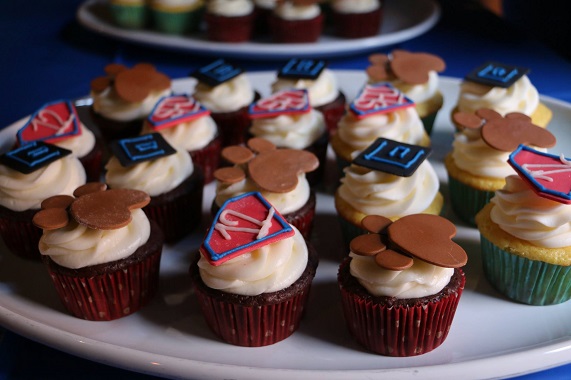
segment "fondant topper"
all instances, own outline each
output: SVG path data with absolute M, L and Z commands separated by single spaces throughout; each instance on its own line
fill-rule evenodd
M 508 160 L 509 164 L 514 168 L 517 173 L 539 196 L 566 204 L 571 204 L 571 161 L 562 155 L 556 155 L 538 151 L 524 145 L 520 145 L 510 156 Z
M 349 104 L 349 110 L 356 118 L 360 119 L 368 117 L 373 115 L 382 114 L 414 106 L 414 102 L 397 89 L 388 83 L 379 83 L 377 84 L 368 84 L 362 89 L 354 100 Z
M 508 65 L 501 63 L 492 61 L 488 61 L 473 70 L 466 75 L 465 80 L 493 87 L 509 88 L 518 80 L 529 72 L 529 68 Z
M 25 145 L 34 141 L 44 141 L 49 143 L 53 143 L 73 137 L 80 136 L 82 133 L 81 124 L 75 107 L 67 100 L 60 100 L 48 103 L 34 113 L 23 127 L 18 130 L 17 135 L 18 145 Z
M 387 81 L 398 79 L 406 83 L 415 85 L 428 82 L 430 71 L 439 72 L 444 71 L 446 67 L 445 62 L 439 57 L 432 54 L 419 52 L 419 54 L 398 49 L 389 54 L 374 54 L 369 57 L 370 66 L 366 70 L 368 76 L 376 82 Z
M 118 159 L 122 166 L 127 167 L 146 161 L 161 158 L 176 153 L 176 151 L 164 138 L 160 133 L 152 133 L 134 137 L 115 140 L 110 143 L 110 147 L 112 152 Z
M 403 177 L 410 177 L 417 169 L 428 157 L 432 152 L 430 148 L 408 144 L 384 138 L 378 138 L 352 161 L 353 164 L 371 169 L 376 171 L 380 171 Z
M 282 115 L 294 115 L 305 114 L 311 111 L 308 92 L 306 89 L 290 89 L 279 91 L 267 97 L 262 98 L 249 106 L 248 112 L 251 119 L 276 117 Z
M 210 264 L 217 266 L 235 257 L 292 236 L 296 233 L 289 224 L 259 192 L 250 192 L 230 199 L 225 202 L 217 213 L 200 249 L 203 256 Z
M 318 60 L 306 58 L 291 58 L 285 65 L 281 67 L 277 74 L 278 78 L 297 79 L 306 79 L 313 80 L 317 79 L 326 66 L 326 62 L 322 60 Z
M 172 95 L 161 98 L 156 104 L 147 118 L 147 121 L 153 130 L 157 131 L 175 126 L 181 123 L 189 122 L 210 114 L 210 111 L 203 106 L 195 99 L 191 95 L 179 94 L 177 95 Z
M 72 153 L 70 150 L 51 144 L 41 141 L 34 141 L 26 145 L 11 150 L 0 156 L 0 162 L 10 168 L 24 174 L 29 174 L 45 166 Z
M 194 71 L 190 75 L 199 81 L 206 84 L 211 87 L 216 87 L 236 77 L 244 72 L 243 69 L 222 59 L 219 59 Z

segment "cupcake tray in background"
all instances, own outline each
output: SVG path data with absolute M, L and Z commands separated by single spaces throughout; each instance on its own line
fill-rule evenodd
M 335 57 L 372 51 L 381 47 L 393 45 L 416 37 L 423 34 L 432 28 L 440 18 L 440 8 L 436 0 L 390 0 L 384 2 L 384 8 L 383 22 L 378 35 L 366 38 L 354 39 L 345 39 L 323 34 L 316 43 L 294 44 L 281 44 L 260 40 L 242 43 L 225 43 L 208 41 L 204 32 L 185 36 L 170 35 L 149 29 L 131 30 L 119 27 L 114 24 L 106 8 L 107 0 L 88 0 L 79 7 L 77 14 L 77 18 L 82 25 L 91 30 L 107 36 L 130 42 L 174 50 L 179 50 L 221 57 L 252 58 L 272 60 L 288 58 L 292 56 L 318 58 Z
M 330 151 L 325 188 L 318 193 L 317 212 L 312 240 L 321 257 L 305 317 L 298 331 L 287 339 L 272 346 L 253 348 L 236 347 L 219 341 L 210 331 L 202 318 L 192 292 L 187 272 L 190 252 L 197 249 L 202 236 L 196 233 L 175 245 L 165 247 L 161 267 L 160 289 L 153 301 L 137 313 L 112 322 L 93 322 L 77 319 L 66 313 L 42 264 L 24 261 L 0 248 L 0 324 L 17 333 L 60 350 L 109 365 L 164 377 L 212 379 L 347 379 L 389 378 L 394 379 L 432 378 L 498 378 L 528 373 L 571 362 L 571 302 L 552 306 L 529 306 L 509 301 L 492 289 L 482 273 L 479 251 L 479 235 L 476 229 L 467 227 L 458 221 L 447 206 L 444 216 L 456 223 L 458 232 L 454 240 L 465 248 L 469 256 L 466 286 L 448 337 L 440 347 L 422 356 L 403 358 L 382 357 L 365 351 L 350 337 L 344 322 L 336 280 L 337 268 L 342 256 L 340 231 L 337 223 L 332 194 L 336 183 L 334 158 Z M 446 102 L 437 119 L 432 137 L 433 153 L 429 159 L 438 173 L 444 195 L 447 199 L 447 180 L 442 159 L 451 148 L 453 130 L 449 116 L 459 90 L 459 79 L 441 78 L 441 87 Z M 555 113 L 549 128 L 557 137 L 559 142 L 550 152 L 571 154 L 571 139 L 567 130 L 571 122 L 571 105 L 551 98 L 541 98 Z M 336 71 L 340 87 L 351 100 L 366 80 L 365 73 L 356 71 Z M 275 72 L 249 73 L 254 87 L 263 94 L 268 94 Z M 16 129 L 24 123 L 24 119 L 0 131 L 0 148 L 3 152 L 10 146 Z M 209 222 L 208 211 L 214 195 L 214 183 L 205 188 L 203 230 Z M 194 79 L 174 80 L 175 91 L 192 92 Z

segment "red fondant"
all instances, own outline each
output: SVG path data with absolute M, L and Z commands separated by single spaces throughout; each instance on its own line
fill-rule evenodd
M 261 99 L 252 105 L 249 110 L 250 118 L 263 118 L 274 117 L 282 115 L 291 115 L 308 113 L 311 109 L 307 90 L 303 89 L 293 90 L 283 90 L 269 96 Z
M 192 97 L 185 95 L 173 95 L 161 99 L 156 105 L 148 118 L 149 123 L 154 130 L 159 130 L 171 127 L 184 122 L 188 122 L 210 114 L 210 112 Z
M 397 89 L 386 83 L 381 84 L 371 85 L 365 86 L 354 101 L 350 105 L 349 109 L 359 119 L 368 117 L 372 115 L 393 112 L 396 110 L 409 107 L 414 106 L 414 102 L 413 102 Z
M 38 140 L 52 143 L 76 136 L 81 135 L 82 131 L 80 127 L 80 122 L 75 108 L 69 101 L 60 101 L 47 104 L 38 110 L 22 128 L 17 132 L 18 141 L 21 146 Z

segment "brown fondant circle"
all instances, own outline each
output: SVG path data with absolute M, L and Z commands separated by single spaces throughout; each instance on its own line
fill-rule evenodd
M 75 198 L 71 196 L 67 195 L 57 195 L 48 198 L 41 202 L 41 209 L 57 208 L 66 209 L 73 202 Z
M 119 97 L 126 101 L 135 103 L 140 102 L 147 98 L 152 91 L 161 91 L 170 88 L 170 80 L 167 76 L 152 69 L 147 65 L 139 65 L 131 69 L 122 71 L 118 73 L 115 79 L 114 84 L 115 89 Z
M 411 267 L 413 264 L 413 259 L 410 257 L 402 254 L 390 249 L 388 249 L 375 256 L 375 262 L 381 267 L 390 270 L 397 271 L 401 271 Z
M 384 245 L 379 234 L 374 233 L 372 234 L 364 234 L 356 237 L 351 240 L 350 245 L 350 251 L 357 255 L 364 256 L 373 256 L 378 254 L 386 249 L 385 243 Z
M 252 138 L 247 141 L 247 145 L 252 151 L 256 153 L 260 153 L 265 151 L 269 151 L 277 149 L 277 147 L 271 142 L 270 141 L 263 138 L 255 137 L 256 138 Z
M 387 228 L 392 222 L 390 219 L 383 216 L 377 215 L 367 215 L 362 219 L 361 224 L 362 228 L 372 233 L 379 233 Z
M 497 150 L 507 152 L 511 152 L 518 148 L 519 144 L 528 145 L 532 145 L 543 148 L 553 147 L 556 143 L 556 137 L 547 130 L 531 123 L 529 119 L 511 116 L 511 118 L 507 118 L 497 119 L 487 123 L 483 127 L 481 131 L 482 139 L 491 147 Z
M 214 178 L 221 183 L 230 184 L 236 183 L 245 179 L 246 175 L 242 169 L 238 167 L 223 167 L 225 168 L 220 168 L 216 170 L 213 174 Z
M 483 120 L 474 113 L 457 112 L 453 114 L 453 121 L 462 127 L 470 129 L 477 129 L 481 128 L 483 124 Z
M 96 93 L 100 93 L 107 89 L 111 84 L 112 82 L 110 78 L 106 77 L 98 77 L 92 80 L 91 79 L 90 86 L 91 90 Z
M 431 54 L 425 53 L 413 53 L 402 50 L 396 50 L 392 52 L 391 69 L 394 75 L 406 83 L 413 84 L 422 84 L 428 82 L 429 78 L 429 71 L 443 72 L 445 68 L 445 62 L 440 58 Z
M 73 195 L 77 198 L 90 193 L 104 191 L 107 189 L 107 185 L 105 183 L 99 182 L 89 182 L 77 188 L 73 193 Z
M 253 159 L 255 155 L 251 150 L 244 146 L 238 145 L 230 146 L 224 148 L 221 153 L 222 158 L 231 163 L 241 165 L 239 164 L 244 164 L 248 162 Z
M 41 210 L 35 214 L 32 220 L 34 225 L 45 230 L 52 230 L 65 227 L 69 222 L 69 216 L 66 208 L 59 208 L 55 207 Z

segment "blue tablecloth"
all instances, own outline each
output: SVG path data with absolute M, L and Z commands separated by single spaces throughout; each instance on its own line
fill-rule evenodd
M 40 106 L 55 99 L 75 98 L 89 93 L 89 83 L 91 79 L 102 74 L 102 68 L 111 61 L 130 65 L 141 61 L 152 62 L 160 70 L 173 78 L 186 77 L 191 70 L 211 61 L 213 57 L 201 57 L 190 53 L 169 51 L 151 47 L 144 47 L 111 39 L 86 30 L 74 18 L 81 0 L 29 0 L 24 3 L 17 1 L 4 1 L 0 16 L 0 45 L 3 51 L 0 61 L 1 78 L 0 87 L 0 127 L 5 126 L 32 112 Z M 427 51 L 441 56 L 447 63 L 446 76 L 462 77 L 477 64 L 489 59 L 531 68 L 530 78 L 542 94 L 571 102 L 571 64 L 559 55 L 531 36 L 525 35 L 504 22 L 485 12 L 464 13 L 455 8 L 450 15 L 445 7 L 444 18 L 426 34 L 400 44 L 377 50 L 385 52 L 397 47 L 414 51 Z M 62 379 L 115 377 L 141 379 L 152 377 L 109 367 L 54 350 L 8 331 L 2 331 L 0 341 L 0 379 Z M 365 69 L 369 53 L 329 59 L 329 66 L 334 69 Z M 533 374 L 523 376 L 518 379 L 567 379 L 571 377 L 571 364 Z M 248 70 L 276 70 L 278 63 L 271 61 L 236 60 Z

